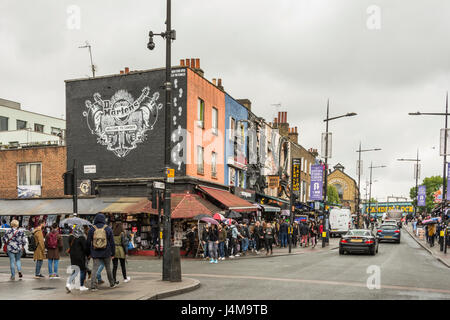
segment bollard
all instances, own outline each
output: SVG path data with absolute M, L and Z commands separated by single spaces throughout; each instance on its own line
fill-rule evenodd
M 171 265 L 170 276 L 169 280 L 172 282 L 180 282 L 182 281 L 181 272 L 180 248 L 174 246 L 170 248 L 171 252 L 171 260 L 172 258 Z

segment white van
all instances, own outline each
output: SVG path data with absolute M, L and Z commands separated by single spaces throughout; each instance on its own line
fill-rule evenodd
M 351 226 L 351 214 L 350 209 L 332 208 L 330 211 L 329 217 L 330 225 L 330 237 L 332 237 L 336 235 L 340 235 L 344 234 L 348 232 Z

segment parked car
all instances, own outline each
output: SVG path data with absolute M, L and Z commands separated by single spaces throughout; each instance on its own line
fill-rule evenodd
M 373 234 L 371 230 L 361 229 L 354 229 L 349 231 L 344 235 L 342 237 L 339 244 L 339 254 L 341 255 L 346 252 L 350 253 L 355 252 L 367 252 L 374 256 L 378 251 L 378 241 L 377 237 Z
M 28 248 L 29 238 L 34 235 L 28 230 L 22 228 L 20 229 L 24 231 L 26 241 L 25 248 L 22 257 L 33 256 L 34 252 L 33 251 L 29 251 Z M 0 228 L 0 238 L 4 238 L 3 237 L 5 234 L 10 228 Z M 5 255 L 7 254 L 3 252 L 3 242 L 2 245 L 1 254 Z
M 398 243 L 400 243 L 401 236 L 401 232 L 400 229 L 396 223 L 392 224 L 390 223 L 388 224 L 383 224 L 378 228 L 377 232 L 377 236 L 380 242 L 381 241 L 394 241 Z

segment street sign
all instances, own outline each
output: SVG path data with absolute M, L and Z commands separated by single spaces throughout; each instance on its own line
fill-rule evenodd
M 321 165 L 312 165 L 311 168 L 311 175 L 310 196 L 310 200 L 318 200 L 318 201 L 322 200 L 323 196 L 323 166 Z
M 95 173 L 96 173 L 96 165 L 84 165 L 84 174 Z
M 292 181 L 293 191 L 296 192 L 300 191 L 300 171 L 301 159 L 297 158 L 293 158 L 295 159 L 292 159 Z
M 363 160 L 357 160 L 357 176 L 359 176 L 363 175 Z
M 446 155 L 450 155 L 450 129 L 441 129 L 440 132 L 440 155 L 442 156 Z M 445 149 L 445 135 L 447 132 L 447 146 Z M 447 152 L 444 152 L 445 151 Z
M 321 149 L 321 153 L 322 157 L 327 158 L 331 158 L 332 156 L 332 133 L 330 132 L 326 133 L 322 133 Z M 327 149 L 326 147 L 327 145 Z
M 424 185 L 422 185 L 418 187 L 418 201 L 417 206 L 426 206 L 426 186 Z
M 169 169 L 171 168 L 167 169 L 166 174 L 167 178 L 174 178 L 175 174 L 175 169 Z
M 155 181 L 154 180 L 153 185 L 154 188 L 164 190 L 165 188 L 165 184 L 162 182 Z

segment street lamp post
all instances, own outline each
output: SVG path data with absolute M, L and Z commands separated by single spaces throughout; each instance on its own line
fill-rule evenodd
M 418 187 L 419 169 L 419 162 L 421 161 L 419 158 L 419 150 L 417 150 L 417 158 L 415 159 L 397 159 L 397 161 L 407 161 L 416 162 L 415 178 L 416 194 L 416 203 L 414 207 L 414 215 L 417 216 L 418 195 Z
M 176 39 L 176 31 L 171 29 L 171 0 L 167 0 L 166 31 L 158 34 L 156 34 L 151 31 L 149 33 L 149 41 L 146 47 L 150 50 L 152 50 L 156 47 L 153 41 L 153 36 L 158 35 L 166 40 L 166 67 L 164 89 L 165 87 L 165 139 L 164 143 L 165 147 L 164 162 L 164 174 L 166 177 L 164 193 L 163 238 L 164 251 L 163 255 L 162 281 L 181 281 L 181 268 L 179 260 L 176 261 L 177 265 L 174 264 L 174 260 L 172 256 L 171 243 L 171 185 L 167 179 L 170 167 L 170 157 L 171 143 L 170 139 L 171 131 L 171 74 L 171 41 Z
M 328 98 L 327 105 L 327 118 L 323 120 L 326 124 L 325 145 L 325 167 L 324 186 L 323 204 L 324 203 L 323 213 L 322 226 L 324 232 L 325 230 L 325 223 L 326 213 L 327 193 L 327 189 L 328 169 L 328 158 L 332 156 L 328 154 L 328 136 L 329 138 L 328 131 L 328 123 L 329 121 L 345 117 L 355 116 L 358 114 L 354 113 L 348 113 L 344 115 L 339 116 L 330 118 L 329 115 L 329 100 Z M 322 233 L 322 247 L 325 247 L 325 238 Z
M 359 158 L 357 166 L 358 172 L 358 192 L 357 211 L 357 216 L 358 226 L 361 227 L 361 220 L 360 197 L 361 199 L 360 194 L 361 194 L 360 189 L 360 180 L 362 168 L 361 157 L 361 153 L 364 152 L 375 151 L 379 151 L 382 149 L 380 148 L 370 149 L 362 150 L 361 147 L 361 143 L 360 141 L 359 148 L 356 152 L 360 153 L 359 154 Z
M 372 178 L 372 169 L 377 168 L 383 168 L 387 167 L 385 165 L 379 166 L 373 166 L 371 161 L 370 172 L 370 176 L 369 193 L 369 200 L 368 213 L 370 217 L 371 200 L 371 194 Z
M 445 226 L 447 226 L 446 216 L 445 213 L 445 208 L 447 200 L 446 192 L 447 190 L 446 172 L 447 158 L 447 141 L 448 119 L 448 91 L 446 94 L 446 108 L 445 113 L 423 113 L 421 112 L 409 113 L 409 115 L 434 115 L 445 116 L 444 142 L 443 149 L 443 185 L 442 202 L 442 207 L 441 218 Z M 444 253 L 448 252 L 447 251 L 447 247 L 446 240 L 447 236 L 445 234 L 444 241 Z

